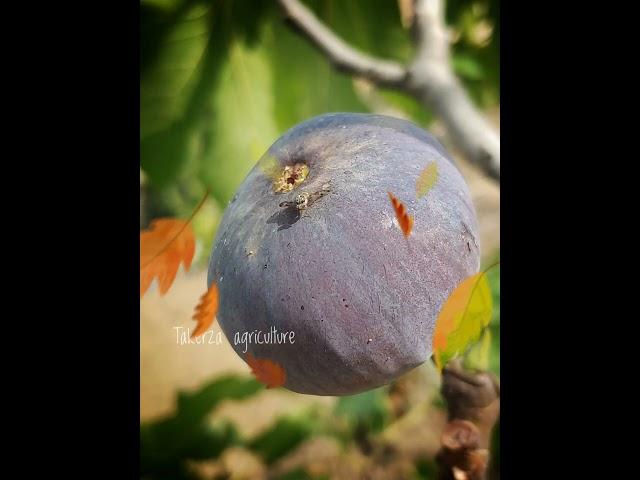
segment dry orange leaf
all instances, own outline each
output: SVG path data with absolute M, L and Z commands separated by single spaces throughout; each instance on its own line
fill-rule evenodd
M 277 363 L 268 359 L 257 359 L 249 352 L 246 357 L 246 360 L 257 380 L 264 384 L 269 388 L 274 388 L 282 386 L 286 383 L 286 371 Z
M 410 235 L 413 226 L 414 220 L 413 216 L 409 215 L 404 204 L 400 201 L 389 191 L 388 194 L 395 212 L 398 222 L 403 233 L 406 239 Z
M 204 204 L 209 194 L 208 189 L 187 221 L 171 218 L 155 219 L 149 229 L 141 232 L 140 237 L 140 297 L 145 294 L 154 278 L 158 279 L 159 290 L 161 295 L 165 294 L 173 283 L 181 262 L 184 266 L 185 272 L 189 269 L 195 253 L 195 237 L 190 225 L 193 218 Z
M 189 269 L 195 253 L 195 239 L 193 231 L 188 221 L 171 218 L 155 219 L 151 224 L 150 229 L 140 232 L 140 296 L 144 296 L 155 277 L 158 281 L 160 295 L 164 295 L 172 285 L 181 262 L 186 272 Z
M 207 292 L 203 294 L 192 318 L 197 322 L 196 328 L 191 336 L 192 338 L 200 336 L 203 333 L 211 326 L 214 321 L 218 309 L 219 295 L 217 285 L 214 281 Z

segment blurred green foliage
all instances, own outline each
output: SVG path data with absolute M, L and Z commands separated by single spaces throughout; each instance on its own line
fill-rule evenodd
M 306 412 L 302 415 L 280 418 L 273 426 L 250 443 L 249 447 L 261 456 L 268 465 L 283 456 L 298 446 L 301 442 L 315 433 L 320 431 L 320 421 L 318 417 L 312 413 Z
M 253 379 L 232 376 L 228 376 L 209 382 L 193 393 L 179 392 L 176 413 L 152 422 L 143 423 L 140 430 L 141 460 L 141 477 L 157 479 L 172 478 L 191 478 L 186 463 L 191 460 L 215 459 L 226 449 L 233 446 L 244 446 L 260 456 L 265 463 L 269 465 L 291 452 L 304 441 L 315 435 L 322 434 L 331 435 L 346 442 L 357 434 L 365 435 L 379 431 L 389 422 L 389 408 L 385 393 L 387 388 L 376 389 L 357 395 L 340 398 L 331 417 L 313 408 L 277 419 L 274 424 L 253 439 L 242 438 L 235 426 L 225 421 L 212 422 L 211 415 L 222 401 L 246 399 L 264 390 L 263 386 Z M 286 478 L 310 478 L 304 471 L 290 473 Z
M 425 480 L 432 480 L 437 478 L 437 466 L 435 460 L 431 459 L 423 459 L 417 463 L 416 468 L 417 472 L 416 479 Z
M 153 474 L 155 478 L 181 478 L 186 476 L 184 459 L 198 459 L 215 458 L 227 447 L 240 443 L 241 439 L 234 426 L 227 423 L 212 424 L 206 419 L 220 402 L 227 399 L 239 400 L 253 395 L 264 388 L 255 380 L 230 376 L 218 379 L 204 386 L 197 392 L 190 394 L 182 392 L 178 395 L 176 412 L 172 415 L 155 422 L 140 425 L 140 459 L 142 476 Z
M 196 216 L 196 233 L 204 240 L 203 251 L 207 251 L 222 211 L 249 170 L 279 135 L 292 126 L 312 116 L 331 111 L 370 111 L 369 107 L 352 79 L 334 71 L 325 58 L 285 24 L 275 2 L 267 0 L 142 0 L 140 10 L 141 21 L 140 90 L 140 144 L 141 166 L 147 178 L 148 218 L 159 215 L 186 216 L 209 187 L 215 204 L 208 207 L 211 220 L 203 222 Z M 453 65 L 476 101 L 484 107 L 499 103 L 499 0 L 460 1 L 447 2 L 447 19 L 453 34 Z M 412 58 L 413 50 L 409 32 L 402 27 L 397 0 L 315 0 L 305 2 L 327 24 L 350 43 L 369 53 L 405 62 Z M 380 97 L 421 125 L 427 126 L 433 117 L 415 100 L 399 92 L 383 91 Z
M 385 387 L 367 391 L 356 395 L 340 397 L 337 403 L 335 411 L 336 416 L 346 420 L 351 435 L 359 431 L 376 432 L 382 430 L 389 422 L 389 409 L 387 397 L 387 390 Z

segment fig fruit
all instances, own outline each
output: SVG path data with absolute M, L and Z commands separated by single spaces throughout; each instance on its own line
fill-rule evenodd
M 334 113 L 315 117 L 290 129 L 276 141 L 243 181 L 223 215 L 209 262 L 208 283 L 217 282 L 220 296 L 217 320 L 236 352 L 246 361 L 248 354 L 278 363 L 286 373 L 285 387 L 295 392 L 319 395 L 348 395 L 384 385 L 430 358 L 434 326 L 439 310 L 459 282 L 478 271 L 480 259 L 477 220 L 467 186 L 450 156 L 428 132 L 409 122 L 381 115 Z M 413 230 L 406 240 L 398 225 L 388 192 L 398 198 L 414 218 Z M 438 172 L 434 184 L 426 194 L 417 194 L 416 182 L 427 167 Z

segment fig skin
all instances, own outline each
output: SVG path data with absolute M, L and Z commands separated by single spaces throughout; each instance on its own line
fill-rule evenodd
M 319 395 L 350 395 L 384 385 L 431 357 L 432 336 L 438 312 L 453 289 L 466 277 L 478 272 L 480 260 L 477 220 L 466 183 L 446 151 L 430 134 L 410 122 L 380 115 L 337 113 L 315 117 L 294 127 L 277 140 L 244 180 L 226 210 L 219 227 L 209 263 L 208 284 L 217 281 L 220 297 L 217 320 L 237 354 L 246 361 L 247 353 L 279 363 L 286 371 L 286 389 L 301 393 Z M 268 166 L 277 165 L 279 170 L 304 161 L 310 169 L 306 180 L 290 192 L 275 193 Z M 280 332 L 295 332 L 294 343 L 256 344 L 233 343 L 236 333 L 262 331 L 262 338 L 273 326 Z M 411 235 L 405 240 L 396 220 L 387 191 L 392 192 L 416 219 Z M 438 178 L 433 188 L 421 199 L 416 196 L 416 179 L 430 162 L 437 162 Z M 303 210 L 278 206 L 284 201 L 293 202 L 299 193 L 321 191 L 329 183 L 330 191 Z

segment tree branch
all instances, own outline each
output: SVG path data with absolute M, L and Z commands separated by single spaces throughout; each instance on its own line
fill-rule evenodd
M 407 72 L 404 66 L 396 62 L 377 59 L 367 55 L 350 46 L 336 35 L 315 16 L 307 7 L 295 0 L 278 0 L 288 22 L 301 34 L 306 38 L 327 57 L 334 67 L 340 71 L 365 78 L 381 86 L 398 87 L 404 82 Z
M 447 403 L 449 414 L 448 422 L 441 435 L 441 448 L 437 455 L 437 460 L 440 466 L 438 480 L 467 479 L 465 480 L 486 480 L 495 474 L 494 465 L 489 465 L 489 450 L 492 432 L 500 413 L 500 391 L 499 382 L 495 376 L 489 373 L 481 372 L 473 373 L 463 371 L 460 360 L 454 360 L 447 365 L 443 371 L 443 378 L 441 392 Z
M 413 94 L 441 118 L 453 142 L 471 162 L 481 167 L 491 177 L 499 181 L 500 175 L 500 144 L 499 137 L 479 111 L 475 107 L 450 66 L 449 40 L 444 19 L 444 7 L 443 0 L 415 0 L 413 29 L 416 38 L 417 54 L 410 68 L 409 83 Z
M 305 6 L 297 0 L 277 0 L 287 20 L 298 32 L 327 57 L 337 70 L 356 76 L 365 78 L 378 86 L 401 90 L 414 96 L 441 119 L 452 141 L 469 161 L 479 166 L 488 176 L 499 181 L 500 175 L 500 145 L 499 136 L 473 104 L 451 68 L 449 60 L 449 42 L 444 19 L 444 6 L 442 0 L 414 0 L 413 30 L 417 51 L 414 61 L 407 67 L 396 62 L 377 58 L 364 54 L 348 44 L 329 29 Z

